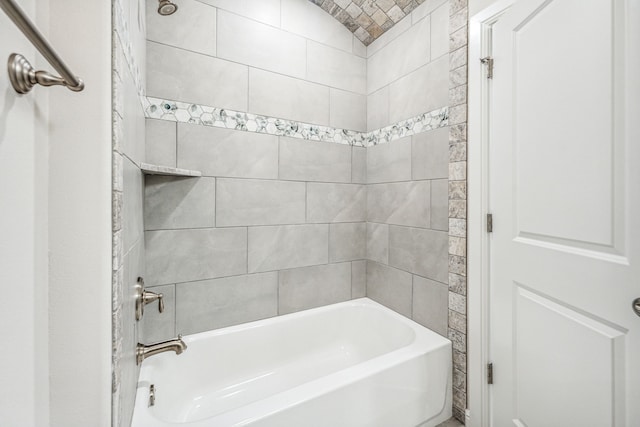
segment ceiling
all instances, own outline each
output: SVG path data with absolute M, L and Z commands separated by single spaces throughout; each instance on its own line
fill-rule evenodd
M 407 15 L 426 0 L 309 0 L 323 9 L 348 28 L 363 44 L 367 46 Z

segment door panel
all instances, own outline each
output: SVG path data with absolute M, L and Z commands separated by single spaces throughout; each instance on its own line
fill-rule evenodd
M 609 247 L 613 245 L 612 213 L 614 209 L 613 179 L 612 66 L 612 5 L 610 1 L 589 1 L 586 7 L 584 0 L 558 0 L 545 3 L 524 17 L 513 31 L 512 58 L 509 65 L 513 70 L 513 133 L 515 146 L 516 220 L 519 235 L 531 235 L 535 238 L 552 238 L 570 246 L 578 245 L 583 242 L 591 245 Z M 592 140 L 598 142 L 590 145 L 583 142 Z M 567 20 L 580 21 L 574 24 Z
M 494 383 L 490 393 L 492 426 L 558 427 L 568 425 L 601 427 L 638 425 L 640 417 L 640 319 L 631 311 L 630 304 L 640 293 L 640 152 L 630 135 L 638 133 L 638 85 L 632 82 L 631 64 L 638 65 L 638 41 L 631 36 L 640 22 L 637 6 L 623 0 L 519 0 L 494 25 L 492 49 L 496 66 L 491 89 L 490 134 L 490 206 L 494 219 L 494 232 L 490 239 L 490 357 L 494 365 Z
M 532 426 L 557 425 L 561 426 L 580 425 L 606 426 L 612 425 L 617 404 L 614 389 L 616 384 L 624 381 L 624 333 L 571 307 L 534 292 L 516 283 L 514 287 L 514 361 L 516 385 L 515 402 L 518 417 L 523 425 Z M 577 400 L 570 396 L 581 396 Z M 592 404 L 584 405 L 585 401 Z

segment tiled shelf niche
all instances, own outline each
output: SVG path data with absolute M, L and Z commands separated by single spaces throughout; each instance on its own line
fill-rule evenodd
M 184 169 L 177 168 L 173 167 L 156 165 L 145 163 L 141 163 L 140 166 L 141 171 L 146 175 L 160 175 L 167 176 L 190 177 L 199 177 L 203 175 L 200 171 Z

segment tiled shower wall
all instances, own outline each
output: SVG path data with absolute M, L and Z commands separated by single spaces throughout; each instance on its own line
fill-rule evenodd
M 144 160 L 145 121 L 143 106 L 140 101 L 144 86 L 145 31 L 144 0 L 114 0 L 113 5 L 113 22 L 114 28 L 112 41 L 113 69 L 112 77 L 113 97 L 112 119 L 113 123 L 113 210 L 113 337 L 112 426 L 127 426 L 131 424 L 138 376 L 138 368 L 135 361 L 135 346 L 140 339 L 135 315 L 134 287 L 139 276 L 144 276 L 144 244 L 142 208 L 143 204 L 144 180 L 138 164 Z
M 367 296 L 384 304 L 443 335 L 447 336 L 448 273 L 447 258 L 448 236 L 448 127 L 417 134 L 388 143 L 367 148 L 367 175 L 368 191 L 367 224 Z M 448 106 L 448 2 L 429 2 L 416 9 L 403 27 L 393 28 L 368 47 L 368 127 L 372 129 L 427 111 Z
M 166 294 L 168 311 L 159 316 L 153 309 L 145 312 L 144 335 L 148 341 L 235 324 L 361 296 L 365 294 L 454 340 L 454 414 L 462 421 L 466 404 L 466 287 L 465 283 L 466 141 L 466 2 L 427 1 L 366 49 L 347 32 L 293 0 L 259 2 L 259 8 L 244 9 L 243 2 L 207 0 L 183 3 L 178 14 L 164 19 L 149 9 L 148 95 L 160 98 L 191 102 L 353 130 L 371 130 L 447 105 L 453 106 L 451 128 L 436 129 L 369 148 L 296 140 L 285 137 L 156 120 L 147 120 L 147 162 L 203 171 L 202 179 L 147 177 L 145 204 L 147 284 Z M 286 58 L 272 47 L 285 45 Z
M 146 338 L 161 339 L 180 333 L 188 334 L 278 315 L 364 296 L 365 292 L 364 274 L 366 190 L 364 184 L 364 148 L 305 141 L 295 139 L 180 123 L 148 121 L 148 134 L 155 142 L 177 147 L 177 167 L 202 170 L 202 178 L 147 177 L 145 204 L 147 284 L 166 296 L 166 311 L 161 316 L 151 310 L 145 313 Z
M 322 125 L 361 131 L 366 128 L 366 48 L 342 25 L 312 3 L 298 0 L 270 0 L 260 1 L 205 0 L 181 2 L 179 13 L 166 17 L 158 16 L 154 2 L 147 2 L 148 33 L 147 60 L 147 94 L 152 97 L 193 103 Z
M 369 131 L 448 105 L 447 101 L 448 53 L 448 5 L 446 0 L 430 0 L 425 2 L 373 43 L 367 47 L 367 126 Z
M 167 310 L 161 316 L 152 309 L 144 313 L 145 339 L 152 340 L 222 327 L 355 298 L 365 295 L 365 250 L 366 228 L 365 148 L 348 145 L 305 141 L 293 138 L 157 120 L 147 120 L 147 162 L 202 171 L 203 178 L 147 177 L 145 204 L 147 286 L 165 294 Z M 366 50 L 349 31 L 313 4 L 297 0 L 260 3 L 259 11 L 236 2 L 210 0 L 206 2 L 185 2 L 175 16 L 161 18 L 151 6 L 148 10 L 148 95 L 161 98 L 198 103 L 317 124 L 366 131 Z

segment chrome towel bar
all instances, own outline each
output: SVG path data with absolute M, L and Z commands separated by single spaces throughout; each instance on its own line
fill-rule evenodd
M 16 92 L 24 94 L 29 92 L 36 83 L 43 86 L 62 85 L 73 91 L 82 91 L 84 87 L 84 82 L 72 73 L 64 62 L 60 58 L 51 46 L 25 14 L 13 0 L 0 0 L 0 6 L 6 14 L 62 77 L 57 77 L 45 71 L 36 71 L 26 59 L 20 54 L 11 54 L 8 63 L 8 69 L 10 80 Z

